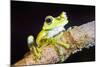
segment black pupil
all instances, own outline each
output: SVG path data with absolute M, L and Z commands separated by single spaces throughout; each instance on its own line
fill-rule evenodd
M 47 18 L 46 21 L 47 23 L 51 23 L 52 21 L 52 19 L 51 18 Z

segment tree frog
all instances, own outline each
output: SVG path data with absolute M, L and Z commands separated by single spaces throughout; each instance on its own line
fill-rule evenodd
M 28 40 L 26 41 L 28 41 L 28 45 L 31 51 L 35 52 L 34 53 L 35 58 L 39 59 L 40 58 L 41 58 L 42 47 L 47 45 L 42 44 L 44 43 L 42 42 L 45 41 L 45 43 L 50 44 L 51 44 L 56 47 L 55 45 L 59 45 L 65 48 L 69 48 L 69 44 L 67 44 L 57 40 L 57 38 L 58 38 L 62 35 L 64 30 L 65 30 L 64 26 L 68 23 L 68 17 L 66 16 L 66 12 L 62 12 L 59 16 L 55 17 L 51 16 L 47 16 L 45 19 L 42 29 L 39 33 L 36 39 L 36 43 L 33 36 L 32 35 L 28 36 Z M 57 48 L 60 53 L 62 52 Z M 65 60 L 63 58 L 60 59 Z M 37 44 L 37 46 L 34 45 Z

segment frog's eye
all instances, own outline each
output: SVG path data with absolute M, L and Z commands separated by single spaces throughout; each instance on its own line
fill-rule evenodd
M 45 20 L 47 24 L 51 24 L 53 20 L 53 18 L 51 17 L 46 18 Z

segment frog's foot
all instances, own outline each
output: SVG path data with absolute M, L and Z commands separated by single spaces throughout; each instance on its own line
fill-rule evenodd
M 60 60 L 60 62 L 63 62 L 65 59 L 64 55 L 61 55 Z
M 55 49 L 57 51 L 60 57 L 60 62 L 63 62 L 65 60 L 65 56 L 64 57 L 63 48 L 67 49 L 70 48 L 70 45 L 60 41 L 56 40 L 55 38 L 51 38 L 51 39 L 49 39 L 49 42 L 51 42 L 55 48 Z M 60 47 L 57 47 L 58 45 L 60 45 Z M 61 47 L 61 46 L 63 46 Z M 62 47 L 64 47 L 62 48 Z
M 59 56 L 60 60 L 59 62 L 63 62 L 65 60 L 64 51 L 63 53 L 63 48 L 58 46 L 57 44 L 52 45 L 54 46 L 54 48 L 57 52 Z
M 63 46 L 62 47 L 57 48 L 57 50 L 60 57 L 60 62 L 63 62 L 65 59 L 63 48 L 68 49 L 70 48 L 70 45 L 69 44 L 67 44 L 60 41 L 57 41 L 57 45 Z M 62 48 L 62 47 L 64 47 Z
M 35 60 L 39 60 L 40 59 L 42 54 L 40 49 L 36 47 L 33 47 L 33 59 Z
M 63 62 L 65 59 L 64 55 L 62 50 L 59 50 L 60 60 L 60 62 Z
M 28 36 L 27 40 L 28 46 L 30 50 L 31 53 L 32 51 L 33 55 L 33 59 L 40 59 L 41 55 L 41 49 L 40 49 L 35 45 L 34 41 L 34 37 L 31 35 L 29 36 Z
M 64 47 L 64 48 L 69 48 L 69 44 L 66 44 L 56 40 L 55 38 L 51 38 L 47 41 L 50 42 L 54 46 L 54 48 L 57 52 L 60 58 L 60 62 L 63 62 L 65 60 L 64 53 L 63 53 L 63 49 L 61 48 Z M 60 46 L 58 46 L 59 44 Z M 61 47 L 61 46 L 63 46 Z

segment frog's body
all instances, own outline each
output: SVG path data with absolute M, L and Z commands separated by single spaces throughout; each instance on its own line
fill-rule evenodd
M 47 30 L 42 30 L 38 35 L 37 40 L 36 38 L 36 43 L 39 44 L 38 46 L 43 46 L 41 45 L 43 44 L 40 45 L 41 41 L 40 43 L 40 41 L 43 39 L 55 38 L 54 37 L 59 34 L 61 34 L 59 33 L 65 30 L 63 27 L 56 27 L 56 28 L 46 31 Z
M 45 40 L 46 43 L 48 44 L 52 43 L 55 47 L 55 43 L 56 44 L 63 46 L 65 48 L 69 48 L 69 44 L 66 44 L 57 40 L 57 38 L 58 38 L 62 35 L 64 30 L 65 30 L 64 26 L 68 23 L 67 17 L 65 12 L 63 12 L 59 15 L 61 16 L 56 17 L 48 16 L 46 18 L 42 29 L 38 35 L 36 39 L 36 42 L 37 46 L 36 48 L 33 44 L 31 47 L 28 48 L 32 48 L 36 57 L 39 58 L 41 57 L 41 51 L 42 51 L 41 47 L 45 46 L 44 45 L 42 41 Z M 30 36 L 28 37 L 28 41 L 33 41 L 31 40 L 33 39 L 29 40 Z M 29 44 L 29 45 L 33 43 L 34 42 L 31 42 L 27 44 Z M 62 57 L 62 62 L 64 60 Z M 60 50 L 59 52 L 61 52 Z
M 58 32 L 63 32 L 61 31 L 65 30 L 62 26 L 61 27 L 57 27 L 52 30 L 48 31 L 48 38 L 53 37 L 58 34 L 60 33 Z

